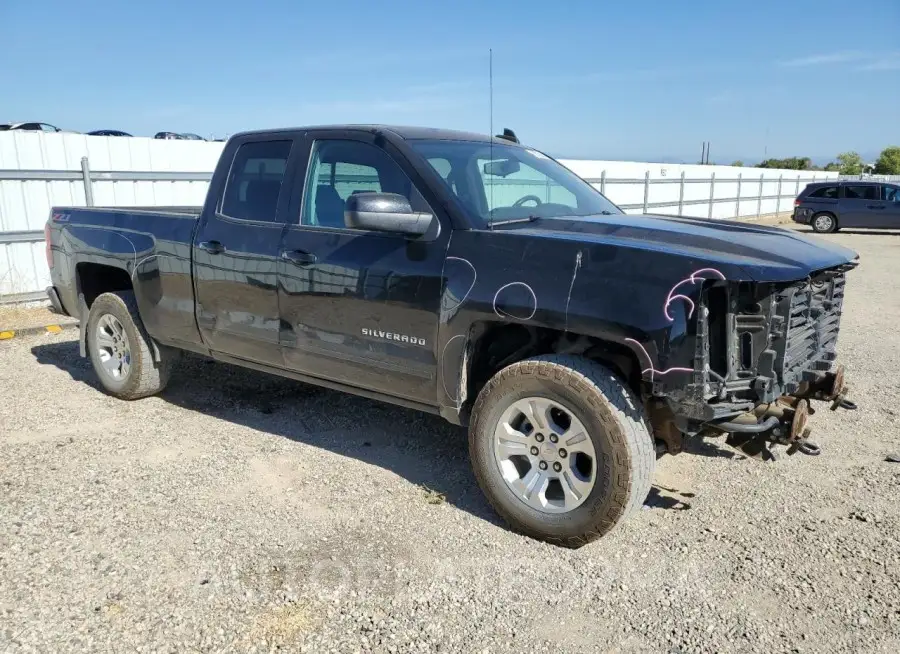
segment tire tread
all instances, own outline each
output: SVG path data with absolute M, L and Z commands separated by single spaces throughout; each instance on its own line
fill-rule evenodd
M 104 388 L 111 394 L 122 399 L 131 400 L 144 398 L 158 393 L 165 388 L 169 380 L 175 357 L 168 349 L 160 347 L 160 363 L 155 363 L 150 345 L 151 340 L 141 321 L 136 299 L 132 291 L 106 292 L 97 297 L 92 304 L 89 324 L 93 325 L 93 318 L 95 308 L 98 313 L 108 306 L 110 314 L 116 306 L 125 310 L 134 332 L 138 338 L 132 338 L 130 333 L 132 356 L 132 376 L 122 389 L 109 388 L 104 383 Z M 115 316 L 121 321 L 123 316 Z M 102 373 L 98 372 L 102 382 Z
M 520 375 L 549 379 L 566 384 L 580 395 L 603 422 L 608 422 L 603 407 L 622 430 L 625 448 L 617 448 L 613 453 L 617 460 L 617 474 L 612 486 L 613 498 L 609 511 L 589 530 L 577 536 L 556 537 L 551 535 L 539 534 L 513 517 L 488 495 L 488 500 L 494 509 L 517 531 L 568 547 L 579 547 L 605 535 L 639 509 L 650 492 L 656 460 L 656 453 L 642 405 L 623 381 L 604 365 L 581 356 L 552 354 L 536 356 L 510 365 L 494 375 L 480 392 L 473 407 L 471 424 L 474 429 L 487 401 L 498 389 Z M 470 451 L 474 460 L 474 434 L 470 432 Z M 476 476 L 483 474 L 476 467 Z

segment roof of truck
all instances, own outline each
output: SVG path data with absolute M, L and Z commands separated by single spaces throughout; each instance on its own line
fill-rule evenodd
M 333 125 L 316 125 L 247 131 L 234 136 L 240 136 L 248 134 L 262 134 L 311 130 L 340 130 L 344 129 L 372 131 L 379 130 L 389 131 L 406 140 L 432 139 L 439 140 L 466 141 L 476 141 L 491 142 L 491 138 L 485 134 L 445 129 L 415 126 L 402 126 L 383 124 L 335 124 Z M 493 141 L 508 145 L 512 142 L 494 136 Z

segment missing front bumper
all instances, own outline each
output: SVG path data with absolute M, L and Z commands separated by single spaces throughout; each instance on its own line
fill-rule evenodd
M 812 382 L 805 382 L 795 394 L 782 396 L 772 403 L 759 405 L 752 411 L 725 422 L 712 423 L 707 426 L 717 434 L 727 434 L 726 443 L 750 457 L 766 460 L 776 460 L 776 447 L 783 446 L 787 447 L 786 454 L 792 455 L 798 452 L 810 455 L 818 455 L 822 450 L 814 441 L 810 440 L 811 430 L 809 423 L 810 416 L 815 413 L 811 401 L 829 402 L 833 411 L 839 408 L 855 410 L 857 405 L 848 399 L 843 366 L 839 366 L 835 371 L 822 373 Z

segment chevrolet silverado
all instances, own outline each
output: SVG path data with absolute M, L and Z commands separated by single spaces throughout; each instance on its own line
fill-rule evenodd
M 161 392 L 183 351 L 436 414 L 468 428 L 470 456 L 477 482 L 497 512 L 518 532 L 566 546 L 578 546 L 609 532 L 646 500 L 658 455 L 680 452 L 686 439 L 717 437 L 752 456 L 769 459 L 777 448 L 817 455 L 808 424 L 814 399 L 852 410 L 835 353 L 847 273 L 859 264 L 856 252 L 790 230 L 731 221 L 652 215 L 629 215 L 555 159 L 520 143 L 512 131 L 493 136 L 424 128 L 340 125 L 239 133 L 226 141 L 203 207 L 52 208 L 46 227 L 47 255 L 53 278 L 47 293 L 56 311 L 80 318 L 80 355 L 89 357 L 105 390 L 120 399 L 135 399 Z

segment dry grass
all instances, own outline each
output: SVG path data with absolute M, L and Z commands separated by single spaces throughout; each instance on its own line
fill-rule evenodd
M 267 611 L 258 617 L 248 635 L 248 640 L 254 643 L 265 642 L 268 647 L 282 647 L 295 641 L 302 635 L 311 629 L 313 625 L 313 617 L 309 604 L 297 602 L 276 607 Z
M 46 306 L 30 307 L 19 305 L 0 305 L 0 331 L 11 330 L 17 330 L 48 325 L 75 322 L 72 318 L 52 313 Z

